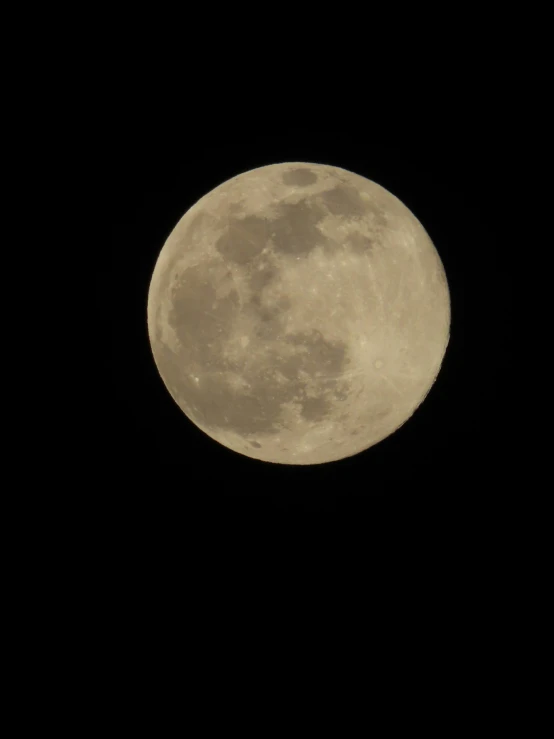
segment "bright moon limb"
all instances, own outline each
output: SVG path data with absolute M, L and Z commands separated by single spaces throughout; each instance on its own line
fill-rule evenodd
M 148 331 L 154 359 L 165 386 L 186 416 L 212 439 L 243 455 L 274 463 L 307 465 L 329 462 L 357 454 L 387 437 L 407 421 L 424 399 L 437 377 L 450 337 L 450 297 L 445 273 L 438 253 L 420 222 L 396 197 L 376 183 L 342 168 L 306 163 L 283 163 L 263 167 L 235 176 L 200 199 L 180 220 L 164 245 L 155 266 L 148 295 Z

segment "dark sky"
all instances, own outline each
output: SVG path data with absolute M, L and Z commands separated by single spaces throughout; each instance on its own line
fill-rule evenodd
M 99 430 L 89 473 L 110 491 L 108 508 L 117 520 L 143 528 L 151 520 L 161 538 L 164 526 L 194 528 L 197 520 L 216 521 L 223 526 L 287 527 L 295 525 L 320 528 L 331 536 L 346 536 L 351 527 L 425 529 L 439 524 L 445 536 L 468 525 L 479 526 L 479 515 L 490 521 L 502 507 L 503 489 L 513 475 L 508 447 L 510 434 L 508 406 L 514 402 L 506 368 L 513 363 L 512 300 L 512 269 L 501 224 L 506 218 L 506 170 L 500 148 L 483 132 L 461 137 L 457 131 L 401 137 L 339 128 L 323 130 L 305 125 L 278 133 L 262 133 L 253 126 L 239 134 L 199 132 L 167 145 L 159 137 L 114 135 L 101 162 L 103 187 L 98 209 L 102 238 L 95 258 L 98 269 L 96 292 L 100 363 L 93 427 Z M 349 169 L 380 183 L 403 201 L 423 223 L 441 255 L 449 282 L 452 304 L 451 339 L 441 373 L 429 396 L 410 421 L 392 436 L 358 456 L 327 465 L 304 467 L 271 465 L 240 456 L 215 443 L 190 423 L 172 400 L 159 377 L 150 351 L 146 323 L 146 301 L 150 277 L 161 246 L 183 213 L 203 195 L 228 178 L 255 167 L 286 160 L 326 163 Z

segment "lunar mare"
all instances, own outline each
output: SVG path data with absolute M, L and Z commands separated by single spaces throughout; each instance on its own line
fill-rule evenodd
M 214 440 L 237 452 L 264 461 L 286 464 L 318 464 L 352 456 L 383 440 L 407 421 L 424 399 L 437 377 L 449 340 L 450 302 L 448 286 L 441 259 L 421 223 L 399 199 L 376 183 L 344 169 L 311 163 L 283 163 L 263 167 L 235 176 L 200 199 L 177 224 L 164 245 L 155 266 L 148 295 L 148 331 L 154 359 L 167 389 L 187 417 Z

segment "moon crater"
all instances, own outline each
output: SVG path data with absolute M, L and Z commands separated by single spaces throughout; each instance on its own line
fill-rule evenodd
M 299 168 L 284 173 L 282 178 L 284 183 L 287 185 L 294 185 L 302 187 L 314 184 L 318 178 L 315 172 L 307 168 Z

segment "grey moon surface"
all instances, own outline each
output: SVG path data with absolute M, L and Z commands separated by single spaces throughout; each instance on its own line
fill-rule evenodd
M 193 423 L 215 441 L 236 452 L 265 462 L 297 465 L 321 464 L 352 456 L 387 438 L 409 419 L 426 397 L 438 374 L 450 337 L 450 297 L 445 271 L 437 251 L 421 223 L 400 200 L 377 183 L 342 168 L 310 163 L 279 163 L 247 171 L 221 184 L 194 204 L 176 225 L 160 252 L 150 283 L 147 311 L 148 332 L 154 359 L 164 384 L 179 407 Z

